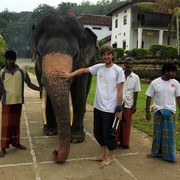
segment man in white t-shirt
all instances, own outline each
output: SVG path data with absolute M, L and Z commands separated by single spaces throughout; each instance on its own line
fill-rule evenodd
M 90 72 L 93 75 L 97 76 L 97 80 L 95 97 L 94 102 L 94 135 L 96 139 L 100 146 L 100 152 L 98 156 L 91 159 L 97 161 L 102 161 L 99 165 L 109 165 L 113 160 L 113 151 L 116 147 L 116 141 L 115 136 L 111 136 L 111 131 L 113 123 L 115 116 L 122 120 L 122 110 L 123 90 L 124 76 L 123 69 L 117 65 L 113 63 L 115 54 L 114 53 L 114 49 L 110 46 L 105 46 L 100 50 L 100 54 L 104 62 L 105 63 L 100 63 L 90 67 L 86 68 L 82 68 L 75 71 L 71 73 L 63 72 L 61 73 L 61 77 L 68 79 L 81 74 Z M 106 149 L 108 149 L 108 154 L 106 154 Z
M 153 97 L 154 103 L 154 122 L 153 141 L 151 151 L 151 153 L 146 155 L 147 158 L 154 157 L 162 157 L 163 160 L 166 160 L 170 162 L 175 162 L 176 160 L 176 156 L 175 133 L 175 121 L 176 105 L 176 101 L 179 108 L 180 108 L 180 85 L 178 81 L 173 78 L 176 76 L 177 67 L 172 63 L 167 63 L 163 65 L 162 70 L 162 76 L 152 81 L 146 92 L 147 97 L 146 102 L 146 118 L 148 121 L 151 119 L 150 106 L 151 102 L 151 98 Z
M 125 79 L 123 91 L 123 116 L 122 121 L 121 121 L 117 130 L 116 137 L 117 144 L 121 146 L 121 147 L 125 149 L 129 149 L 130 136 L 131 126 L 132 114 L 136 112 L 136 106 L 137 102 L 138 92 L 141 91 L 140 82 L 139 76 L 133 72 L 134 59 L 130 57 L 127 57 L 125 60 L 124 67 L 124 71 Z

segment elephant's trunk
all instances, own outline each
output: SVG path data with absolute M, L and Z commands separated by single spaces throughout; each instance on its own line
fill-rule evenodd
M 69 96 L 69 90 L 70 86 L 69 81 L 65 81 L 59 76 L 61 71 L 67 71 L 67 72 L 71 71 L 72 67 L 72 58 L 66 55 L 59 54 L 55 53 L 57 54 L 46 55 L 43 59 L 42 70 L 43 72 L 42 77 L 42 81 L 44 85 L 51 100 L 55 113 L 57 124 L 59 140 L 58 145 L 58 151 L 54 151 L 53 154 L 53 158 L 56 162 L 61 163 L 63 163 L 67 158 L 69 154 L 70 148 L 71 133 L 70 132 L 70 117 Z

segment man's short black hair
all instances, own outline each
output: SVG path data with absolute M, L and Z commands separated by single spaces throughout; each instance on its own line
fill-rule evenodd
M 5 57 L 5 59 L 11 59 L 16 60 L 16 52 L 12 50 L 7 50 L 4 55 Z
M 125 62 L 130 61 L 134 62 L 134 58 L 130 57 L 126 57 L 128 58 L 125 58 Z
M 166 74 L 165 73 L 165 72 L 176 71 L 177 71 L 177 68 L 175 64 L 173 63 L 165 63 L 162 67 L 162 75 Z

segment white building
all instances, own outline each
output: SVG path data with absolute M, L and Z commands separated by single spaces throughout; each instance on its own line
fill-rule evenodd
M 84 24 L 84 26 L 89 28 L 90 29 L 97 35 L 99 41 L 100 40 L 101 40 L 111 35 L 112 20 L 111 16 L 99 15 L 81 15 L 81 16 L 77 18 L 80 22 Z
M 168 27 L 169 14 L 156 13 L 146 9 L 141 8 L 137 6 L 133 3 L 132 2 L 128 2 L 122 5 L 121 5 L 107 14 L 108 16 L 112 16 L 112 24 L 111 45 L 115 48 L 123 48 L 126 50 L 130 50 L 136 48 L 149 48 L 150 45 L 159 44 L 167 45 Z M 171 40 L 170 38 L 171 45 L 176 46 L 176 40 L 173 31 L 171 34 Z

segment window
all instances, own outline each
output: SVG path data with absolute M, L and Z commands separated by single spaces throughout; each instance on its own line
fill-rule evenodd
M 99 30 L 103 29 L 100 27 L 92 27 L 92 29 Z
M 126 25 L 127 23 L 127 16 L 126 14 L 123 18 L 123 24 Z
M 127 41 L 123 40 L 123 46 L 122 44 L 123 49 L 126 49 L 126 42 Z
M 112 47 L 114 48 L 117 48 L 117 43 L 116 41 L 113 45 L 112 43 Z
M 116 19 L 115 22 L 115 28 L 119 27 L 118 26 L 118 19 Z
M 112 31 L 112 27 L 109 27 L 109 31 Z

